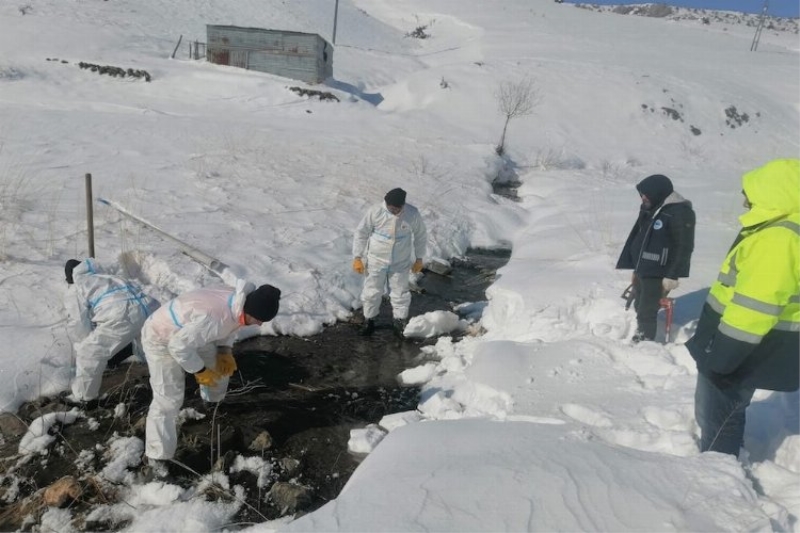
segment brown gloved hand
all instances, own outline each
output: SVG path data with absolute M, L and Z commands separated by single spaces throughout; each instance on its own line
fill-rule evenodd
M 353 270 L 359 274 L 364 274 L 365 272 L 365 268 L 363 263 L 360 257 L 355 257 L 357 258 L 354 258 L 352 266 Z
M 411 270 L 414 274 L 421 272 L 423 268 L 423 263 L 422 259 L 416 259 L 416 260 L 413 265 L 412 264 Z
M 203 385 L 211 387 L 215 387 L 218 381 L 222 376 L 214 370 L 205 367 L 198 372 L 194 374 L 195 379 L 199 385 Z
M 224 352 L 219 354 L 218 352 L 216 362 L 215 371 L 224 377 L 230 377 L 238 369 L 235 359 L 231 353 Z

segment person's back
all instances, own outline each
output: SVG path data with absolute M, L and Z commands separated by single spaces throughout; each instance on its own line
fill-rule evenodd
M 230 288 L 203 288 L 182 293 L 153 314 L 146 324 L 152 340 L 158 339 L 171 347 L 173 355 L 177 356 L 183 353 L 183 349 L 179 346 L 181 342 L 197 345 L 202 345 L 217 341 L 226 341 L 239 327 L 238 319 L 233 314 L 237 304 L 241 307 L 245 295 Z
M 238 328 L 247 325 L 259 325 L 274 318 L 278 312 L 281 291 L 270 285 L 263 285 L 256 289 L 251 283 L 240 280 L 234 288 L 203 288 L 184 293 L 168 302 L 147 320 L 142 333 L 145 355 L 150 373 L 150 383 L 153 394 L 146 421 L 145 453 L 151 463 L 173 458 L 177 445 L 177 417 L 184 398 L 185 373 L 193 374 L 200 387 L 201 396 L 205 401 L 220 402 L 226 394 L 229 378 L 237 368 L 232 350 Z
M 127 346 L 138 343 L 141 328 L 145 320 L 159 305 L 157 301 L 148 295 L 136 284 L 109 273 L 92 258 L 81 261 L 70 259 L 65 266 L 66 279 L 74 294 L 68 297 L 75 305 L 67 307 L 70 321 L 73 325 L 73 332 L 77 338 L 74 344 L 75 356 L 75 376 L 71 385 L 72 395 L 67 401 L 86 402 L 97 399 L 101 384 L 102 374 L 111 359 L 117 354 L 124 354 Z
M 137 284 L 110 273 L 93 259 L 86 259 L 72 270 L 72 277 L 77 298 L 87 309 L 91 317 L 91 322 L 98 323 L 111 322 L 124 319 L 126 305 L 129 301 L 142 306 L 144 310 L 149 314 L 158 307 L 157 302 L 143 292 L 141 287 Z

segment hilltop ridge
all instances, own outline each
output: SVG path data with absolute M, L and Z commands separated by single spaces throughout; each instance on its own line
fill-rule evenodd
M 761 15 L 734 11 L 727 11 L 673 6 L 662 3 L 653 3 L 618 5 L 603 5 L 587 3 L 574 3 L 575 7 L 599 12 L 623 15 L 632 15 L 680 21 L 687 21 L 712 26 L 723 25 L 757 27 Z M 777 17 L 767 14 L 764 29 L 774 31 L 788 32 L 798 34 L 799 29 L 798 18 Z

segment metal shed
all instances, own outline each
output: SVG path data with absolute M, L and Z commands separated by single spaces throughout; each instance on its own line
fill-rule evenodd
M 207 58 L 209 62 L 265 72 L 310 83 L 319 83 L 332 76 L 333 48 L 326 40 L 316 34 L 277 30 L 217 25 L 207 25 Z

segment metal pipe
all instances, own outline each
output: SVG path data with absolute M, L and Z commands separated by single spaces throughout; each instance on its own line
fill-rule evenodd
M 110 200 L 98 198 L 97 201 L 114 209 L 126 216 L 148 227 L 165 238 L 172 241 L 177 244 L 181 252 L 207 267 L 212 272 L 224 279 L 223 274 L 229 267 L 224 263 L 210 256 L 199 250 L 176 238 L 147 221 L 138 216 L 131 213 L 123 207 Z

